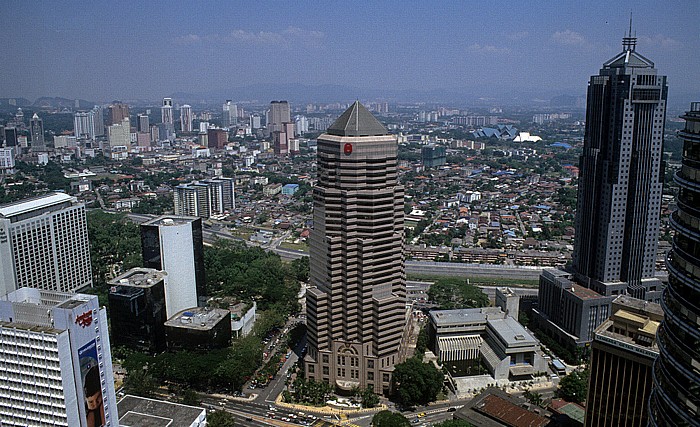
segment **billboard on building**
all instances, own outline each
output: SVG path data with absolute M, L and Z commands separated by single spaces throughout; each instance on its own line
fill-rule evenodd
M 82 384 L 85 400 L 86 426 L 91 427 L 100 427 L 106 424 L 104 404 L 102 392 L 102 387 L 97 354 L 97 347 L 96 340 L 92 340 L 78 350 Z

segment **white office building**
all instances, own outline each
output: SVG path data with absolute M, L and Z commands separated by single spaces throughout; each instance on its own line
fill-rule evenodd
M 127 151 L 130 150 L 132 141 L 131 136 L 131 131 L 129 119 L 125 117 L 120 124 L 114 124 L 108 127 L 108 131 L 109 143 L 110 147 L 126 147 Z
M 67 292 L 74 292 L 85 287 L 92 286 L 92 276 L 85 206 L 75 198 L 63 193 L 54 193 L 7 204 L 0 205 L 0 297 L 21 287 Z
M 0 408 L 0 423 L 3 427 L 52 426 L 119 426 L 112 370 L 111 354 L 105 308 L 100 309 L 97 296 L 22 288 L 0 298 Z
M 144 267 L 167 271 L 168 280 L 165 286 L 166 312 L 168 319 L 181 311 L 198 306 L 198 299 L 206 294 L 205 287 L 202 229 L 201 218 L 169 215 L 156 218 L 141 225 L 142 250 Z
M 187 104 L 180 106 L 180 116 L 181 132 L 192 132 L 193 129 L 192 126 L 193 119 L 191 106 Z
M 174 125 L 173 109 L 172 98 L 164 98 L 163 103 L 161 109 L 161 123 L 167 124 Z
M 93 111 L 87 112 L 83 111 L 75 113 L 74 118 L 74 134 L 76 138 L 94 139 L 96 135 L 95 115 Z
M 0 175 L 5 174 L 10 174 L 14 173 L 15 163 L 15 147 L 7 147 L 5 148 L 0 148 Z

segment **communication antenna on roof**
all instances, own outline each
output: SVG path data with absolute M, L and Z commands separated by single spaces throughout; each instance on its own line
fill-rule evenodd
M 630 11 L 629 30 L 626 36 L 627 37 L 623 37 L 623 49 L 626 50 L 634 51 L 636 47 L 637 38 L 636 37 L 636 30 L 633 38 L 632 31 L 632 11 Z

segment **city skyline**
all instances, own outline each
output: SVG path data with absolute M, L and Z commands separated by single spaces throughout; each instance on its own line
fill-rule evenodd
M 582 85 L 588 78 L 586 71 L 597 67 L 598 58 L 614 55 L 619 48 L 616 42 L 627 30 L 630 10 L 634 13 L 633 29 L 639 38 L 639 47 L 669 75 L 670 99 L 694 97 L 700 89 L 700 76 L 692 54 L 700 45 L 695 23 L 700 14 L 699 3 L 678 1 L 671 4 L 624 2 L 616 11 L 597 3 L 584 8 L 544 6 L 530 2 L 506 4 L 499 8 L 468 8 L 460 3 L 433 4 L 384 2 L 355 5 L 330 4 L 318 9 L 309 3 L 294 4 L 272 3 L 266 6 L 209 2 L 202 4 L 193 15 L 184 4 L 152 3 L 117 7 L 108 3 L 45 5 L 41 8 L 18 2 L 9 3 L 2 35 L 13 42 L 16 54 L 0 66 L 5 77 L 0 86 L 0 97 L 63 96 L 101 101 L 116 99 L 153 99 L 178 93 L 204 94 L 222 92 L 222 98 L 235 96 L 237 88 L 275 84 L 281 92 L 291 92 L 290 86 L 305 85 L 327 92 L 339 91 L 338 84 L 350 95 L 396 96 L 410 92 L 423 93 L 428 98 L 451 92 L 463 97 L 519 96 L 530 97 L 564 94 L 583 95 Z

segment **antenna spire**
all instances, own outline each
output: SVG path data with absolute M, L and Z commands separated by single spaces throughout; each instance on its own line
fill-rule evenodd
M 630 11 L 629 29 L 627 35 L 623 39 L 623 49 L 627 51 L 634 51 L 636 47 L 637 38 L 636 37 L 636 30 L 633 38 L 632 31 L 632 11 Z
M 628 37 L 632 37 L 632 11 L 630 11 L 629 28 Z

